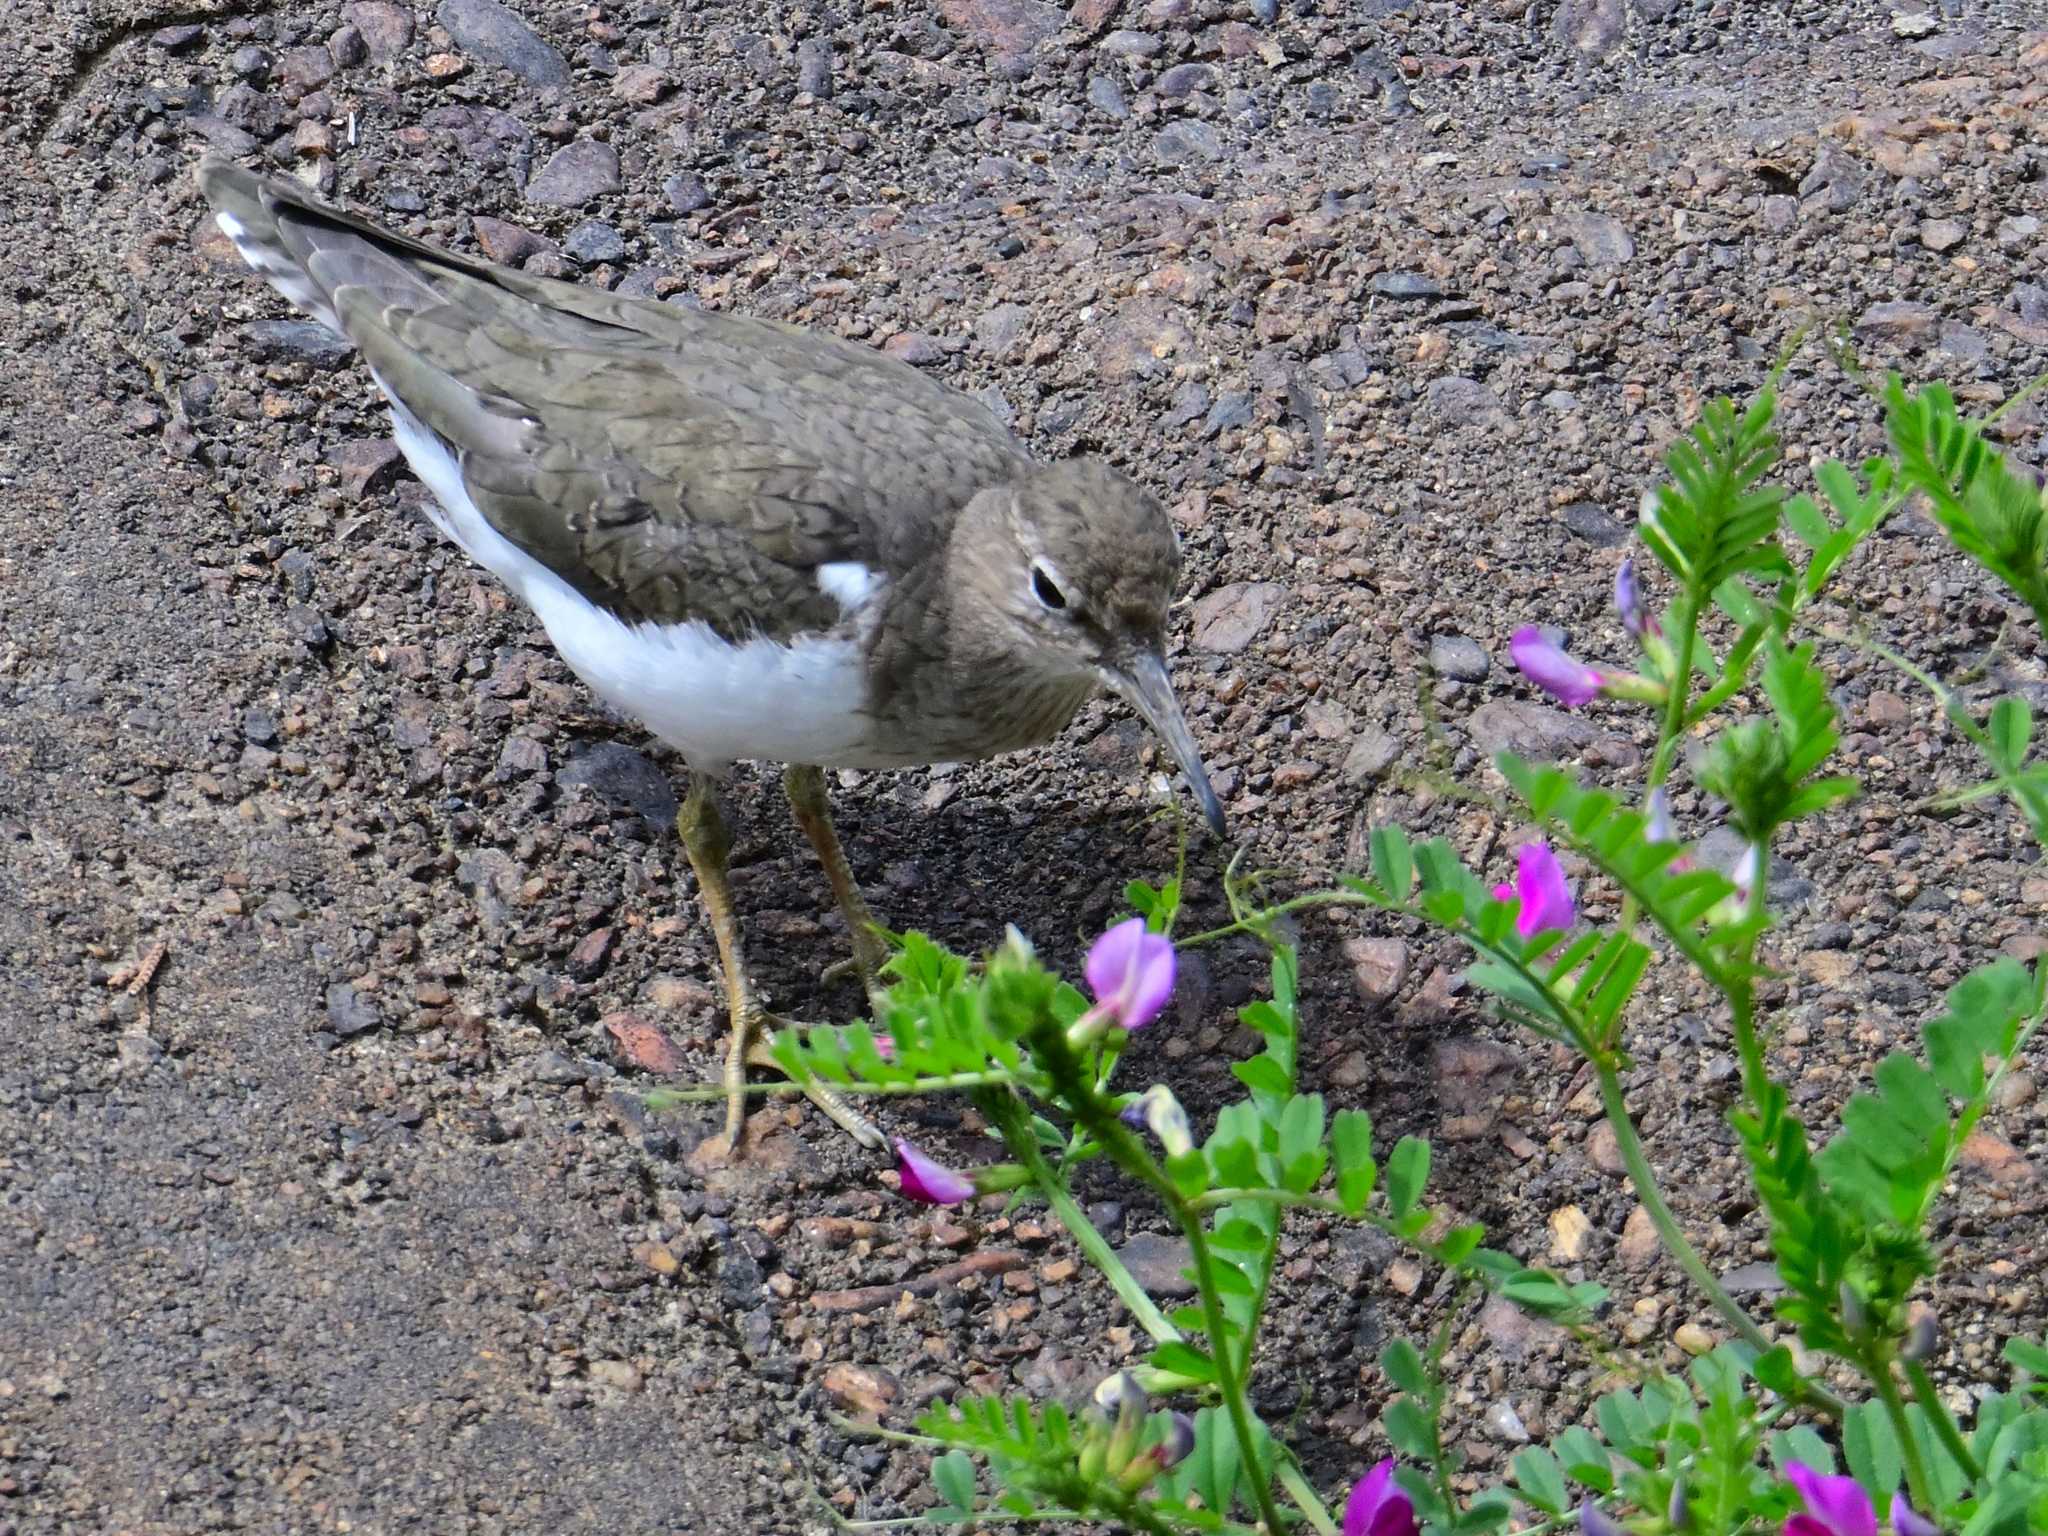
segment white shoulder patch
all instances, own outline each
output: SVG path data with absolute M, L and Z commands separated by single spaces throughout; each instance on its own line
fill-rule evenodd
M 818 584 L 823 591 L 839 602 L 843 611 L 849 614 L 862 607 L 878 592 L 883 583 L 880 574 L 857 561 L 839 561 L 820 565 L 816 572 Z

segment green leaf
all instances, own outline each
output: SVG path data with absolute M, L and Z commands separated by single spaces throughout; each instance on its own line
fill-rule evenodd
M 1383 1415 L 1383 1426 L 1394 1448 L 1400 1455 L 1419 1461 L 1433 1461 L 1436 1453 L 1436 1434 L 1432 1422 L 1413 1398 L 1403 1396 L 1388 1404 Z
M 1564 1431 L 1553 1443 L 1553 1448 L 1569 1477 L 1598 1493 L 1605 1494 L 1614 1490 L 1614 1480 L 1610 1458 L 1606 1449 L 1587 1428 L 1575 1425 Z
M 1355 1216 L 1362 1211 L 1377 1181 L 1378 1171 L 1371 1150 L 1372 1126 L 1370 1116 L 1364 1111 L 1345 1109 L 1333 1116 L 1331 1128 L 1331 1146 L 1337 1168 L 1337 1199 L 1347 1213 Z
M 1430 1143 L 1414 1136 L 1403 1136 L 1389 1156 L 1386 1171 L 1386 1181 L 1389 1204 L 1397 1221 L 1414 1211 L 1428 1178 L 1431 1156 Z
M 2037 1379 L 2048 1380 L 2048 1347 L 2042 1343 L 2015 1336 L 2007 1339 L 2001 1351 L 2002 1357 L 2007 1363 Z
M 1384 1348 L 1380 1357 L 1380 1364 L 1397 1390 L 1418 1398 L 1426 1398 L 1432 1395 L 1433 1383 L 1424 1358 L 1406 1337 L 1397 1337 Z
M 1790 1465 L 1796 1462 L 1825 1475 L 1833 1475 L 1836 1466 L 1834 1453 L 1818 1433 L 1809 1426 L 1802 1425 L 1774 1436 L 1772 1442 L 1772 1459 L 1781 1473 Z
M 1548 1515 L 1562 1515 L 1568 1506 L 1569 1498 L 1564 1475 L 1557 1458 L 1548 1450 L 1538 1447 L 1530 1447 L 1516 1454 L 1512 1462 L 1513 1479 L 1527 1501 Z
M 1209 1355 L 1184 1341 L 1172 1341 L 1158 1345 L 1153 1351 L 1149 1361 L 1155 1368 L 1197 1381 L 1213 1383 L 1216 1379 L 1215 1363 Z
M 964 1515 L 973 1513 L 976 1488 L 976 1471 L 974 1462 L 965 1452 L 955 1449 L 934 1460 L 931 1471 L 934 1484 L 940 1497 L 948 1508 Z
M 1397 903 L 1407 901 L 1414 879 L 1414 863 L 1410 842 L 1404 830 L 1397 825 L 1390 824 L 1372 829 L 1369 839 L 1369 858 L 1372 875 L 1383 893 Z
M 1266 1093 L 1280 1098 L 1291 1091 L 1292 1085 L 1283 1067 L 1269 1054 L 1262 1053 L 1243 1061 L 1233 1063 L 1231 1069 L 1237 1078 L 1256 1093 Z
M 1904 1457 L 1882 1406 L 1871 1401 L 1851 1406 L 1842 1424 L 1842 1449 L 1850 1472 L 1865 1488 L 1890 1488 L 1899 1485 Z

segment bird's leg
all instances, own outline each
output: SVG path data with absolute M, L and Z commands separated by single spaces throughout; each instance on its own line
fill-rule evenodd
M 784 1022 L 762 1008 L 756 999 L 744 959 L 728 876 L 731 836 L 708 782 L 694 775 L 677 817 L 677 830 L 698 881 L 700 897 L 710 919 L 724 978 L 731 1034 L 724 1069 L 727 1104 L 726 1134 L 729 1147 L 736 1150 L 745 1127 L 745 1070 L 749 1064 L 781 1070 L 768 1044 L 767 1030 Z M 883 1145 L 883 1137 L 870 1121 L 829 1087 L 814 1081 L 803 1085 L 807 1095 L 856 1140 L 871 1148 Z
M 883 1017 L 880 973 L 888 954 L 876 931 L 877 925 L 853 876 L 831 820 L 828 790 L 820 767 L 793 765 L 785 771 L 785 791 L 796 819 L 815 850 L 848 927 L 853 961 L 865 990 L 873 1017 L 879 1022 Z

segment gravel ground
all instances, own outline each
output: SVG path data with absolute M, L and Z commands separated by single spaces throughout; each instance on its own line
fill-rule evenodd
M 711 1154 L 718 1107 L 651 1120 L 633 1097 L 664 1054 L 707 1078 L 721 1037 L 711 949 L 670 827 L 673 762 L 591 704 L 525 615 L 430 533 L 363 373 L 285 317 L 204 220 L 188 171 L 203 146 L 299 174 L 426 237 L 583 281 L 781 317 L 868 341 L 985 396 L 1045 453 L 1104 450 L 1167 500 L 1190 556 L 1175 668 L 1240 836 L 1305 880 L 1358 861 L 1366 828 L 1391 817 L 1500 858 L 1516 827 L 1440 789 L 1506 744 L 1629 784 L 1650 738 L 1639 713 L 1543 707 L 1505 664 L 1516 623 L 1555 622 L 1590 659 L 1624 654 L 1607 586 L 1660 451 L 1712 391 L 1747 392 L 1801 323 L 1847 324 L 1864 356 L 1992 407 L 2048 364 L 2048 39 L 2039 9 L 1677 0 L 1075 0 L 591 6 L 195 5 L 29 0 L 0 59 L 0 344 L 0 1264 L 0 1533 L 806 1531 L 927 1503 L 922 1460 L 844 1437 L 831 1410 L 907 1416 L 964 1386 L 1073 1394 L 1138 1347 L 1107 1294 L 1032 1213 L 917 1211 L 816 1114 L 766 1110 L 744 1165 Z M 1487 1022 L 1434 939 L 1349 915 L 1303 923 L 1310 1086 L 1439 1142 L 1439 1194 L 1509 1248 L 1616 1288 L 1615 1332 L 1673 1364 L 1714 1329 L 1654 1248 L 1571 1064 Z M 1936 821 L 1919 802 L 1973 769 L 1926 701 L 1854 654 L 1839 655 L 1847 760 L 1871 791 L 1791 846 L 1777 1060 L 1822 1115 L 1976 963 L 2048 949 L 2048 884 L 2016 819 L 1988 804 Z M 1172 867 L 1157 752 L 1126 714 L 1097 707 L 1046 751 L 977 769 L 843 778 L 841 830 L 884 915 L 972 949 L 1013 919 L 1070 968 L 1129 877 Z M 1378 1343 L 1441 1316 L 1436 1280 L 1369 1236 L 1292 1223 L 1258 1393 L 1332 1487 L 1380 1452 Z M 1940 1306 L 1951 1368 L 1984 1362 L 2009 1330 L 2042 1331 L 2048 1117 L 2021 1071 L 1958 1178 Z M 1644 1008 L 1633 1087 L 1676 1203 L 1732 1285 L 1764 1286 L 1757 1226 L 1723 1121 L 1733 1071 L 1719 1018 L 1673 973 Z M 1846 571 L 1838 620 L 1872 618 L 1921 663 L 2048 696 L 2032 633 L 1979 577 L 1909 514 Z M 814 980 L 844 936 L 766 772 L 732 783 L 738 891 L 763 979 L 792 1011 L 843 1016 L 858 999 Z M 1550 1330 L 1489 1307 L 1455 1350 L 1457 1433 L 1478 1475 L 1581 1411 L 1594 1375 Z M 1227 946 L 1190 959 L 1177 1015 L 1133 1056 L 1201 1111 L 1226 1094 L 1262 957 Z M 1876 413 L 1816 347 L 1786 380 L 1788 458 L 1869 452 Z M 1170 1285 L 1176 1262 L 1154 1211 L 1100 1206 L 1135 1265 Z M 890 1123 L 972 1158 L 973 1127 L 942 1101 L 888 1106 Z M 2048 460 L 2038 403 L 1999 428 L 2019 459 Z M 1217 913 L 1219 855 L 1196 850 L 1196 918 Z

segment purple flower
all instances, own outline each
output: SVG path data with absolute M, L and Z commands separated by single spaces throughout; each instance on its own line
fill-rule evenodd
M 1140 1028 L 1152 1021 L 1172 996 L 1175 973 L 1175 953 L 1171 940 L 1149 932 L 1143 919 L 1131 918 L 1110 928 L 1093 944 L 1085 963 L 1085 976 L 1097 1000 L 1089 1018 L 1109 1017 L 1127 1030 Z
M 1513 885 L 1502 884 L 1493 889 L 1495 899 L 1503 901 L 1520 899 L 1520 908 L 1516 920 L 1516 930 L 1525 940 L 1542 931 L 1568 929 L 1575 923 L 1577 915 L 1571 890 L 1560 864 L 1546 842 L 1540 840 L 1522 845 L 1517 853 L 1517 874 Z
M 1660 635 L 1662 631 L 1655 618 L 1644 608 L 1635 576 L 1632 556 L 1622 561 L 1616 573 L 1614 593 L 1615 604 L 1624 625 L 1630 635 L 1639 641 Z
M 1896 1536 L 1941 1536 L 1940 1527 L 1933 1521 L 1915 1511 L 1906 1500 L 1903 1491 L 1895 1491 L 1890 1508 L 1891 1525 Z
M 1601 693 L 1604 679 L 1600 672 L 1576 660 L 1559 646 L 1549 641 L 1536 626 L 1525 626 L 1515 632 L 1510 643 L 1510 655 L 1515 664 L 1529 679 L 1568 707 L 1575 708 L 1585 705 Z
M 1192 1130 L 1186 1114 L 1171 1091 L 1162 1084 L 1155 1084 L 1125 1106 L 1119 1117 L 1128 1125 L 1150 1129 L 1169 1157 L 1180 1157 L 1193 1150 Z
M 1668 793 L 1660 786 L 1649 794 L 1646 804 L 1646 821 L 1644 832 L 1646 839 L 1653 843 L 1675 844 L 1679 842 L 1672 816 Z
M 1782 1536 L 1877 1536 L 1877 1518 L 1870 1500 L 1852 1477 L 1823 1475 L 1795 1461 L 1784 1470 L 1805 1504 L 1805 1511 L 1787 1517 L 1782 1529 Z
M 1417 1526 L 1411 1501 L 1394 1483 L 1395 1461 L 1390 1458 L 1381 1462 L 1355 1484 L 1347 1500 L 1342 1521 L 1342 1536 L 1416 1536 Z
M 950 1206 L 972 1198 L 978 1192 L 972 1178 L 938 1163 L 906 1139 L 898 1137 L 894 1140 L 901 1191 L 905 1197 L 921 1203 Z
M 1590 1495 L 1582 1503 L 1578 1512 L 1579 1526 L 1585 1536 L 1631 1536 L 1628 1528 L 1605 1512 Z

